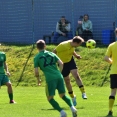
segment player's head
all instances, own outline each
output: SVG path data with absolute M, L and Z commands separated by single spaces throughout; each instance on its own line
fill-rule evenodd
M 117 38 L 117 28 L 115 28 L 115 34 Z
M 46 46 L 45 41 L 41 39 L 37 41 L 36 44 L 38 50 L 44 50 Z
M 72 40 L 72 45 L 73 47 L 77 47 L 81 45 L 84 41 L 84 39 L 79 36 L 75 36 Z

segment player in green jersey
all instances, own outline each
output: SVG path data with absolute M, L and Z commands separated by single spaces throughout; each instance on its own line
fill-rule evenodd
M 16 103 L 13 99 L 13 91 L 11 83 L 8 77 L 9 75 L 10 77 L 10 75 L 7 64 L 6 63 L 6 57 L 5 53 L 0 51 L 0 86 L 5 85 L 7 86 L 8 92 L 9 97 L 11 105 L 12 103 Z M 5 69 L 5 70 L 4 71 L 4 69 Z
M 59 59 L 57 55 L 52 52 L 50 52 L 46 50 L 45 49 L 46 45 L 44 41 L 42 40 L 38 40 L 36 44 L 37 48 L 39 51 L 39 52 L 34 58 L 34 70 L 36 78 L 37 78 L 38 84 L 40 84 L 39 70 L 37 69 L 40 68 L 42 70 L 45 76 L 46 84 L 46 95 L 49 102 L 53 107 L 55 109 L 59 111 L 60 113 L 60 117 L 67 117 L 67 115 L 65 111 L 61 108 L 57 102 L 57 101 L 54 100 L 55 90 L 57 89 L 60 96 L 69 106 L 72 112 L 73 116 L 73 117 L 77 117 L 77 111 L 75 107 L 73 105 L 72 101 L 69 97 L 65 95 L 65 89 L 63 77 L 60 71 L 62 71 L 63 65 L 62 61 Z M 60 70 L 59 72 L 56 62 L 57 63 L 58 63 Z

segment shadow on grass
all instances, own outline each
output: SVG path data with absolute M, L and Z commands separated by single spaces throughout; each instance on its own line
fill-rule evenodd
M 53 108 L 48 109 L 44 108 L 40 109 L 43 110 L 56 110 Z M 65 110 L 69 110 L 71 108 L 64 108 L 64 107 L 61 109 Z M 76 109 L 80 110 L 78 109 L 84 109 L 84 107 L 79 107 L 77 108 L 76 106 Z

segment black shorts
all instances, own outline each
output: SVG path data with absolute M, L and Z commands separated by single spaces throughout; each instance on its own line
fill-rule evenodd
M 110 77 L 110 88 L 112 89 L 117 88 L 117 74 L 111 74 Z
M 73 58 L 72 56 L 72 58 L 69 62 L 65 63 L 64 64 L 62 72 L 63 77 L 67 77 L 69 74 L 71 70 L 76 69 L 77 69 L 76 63 L 75 62 Z

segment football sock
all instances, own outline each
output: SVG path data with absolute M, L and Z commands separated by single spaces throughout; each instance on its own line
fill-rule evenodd
M 75 96 L 73 91 L 69 92 L 68 92 L 71 98 L 74 98 Z
M 13 93 L 10 93 L 9 95 L 9 99 L 12 100 L 13 100 Z
M 56 101 L 52 98 L 53 99 L 49 100 L 49 102 L 53 107 L 55 109 L 59 111 L 59 113 L 62 109 Z
M 116 96 L 109 96 L 109 111 L 112 111 L 113 105 L 114 105 L 115 97 Z
M 80 86 L 79 87 L 81 92 L 84 93 L 85 93 L 85 90 L 83 85 L 82 85 Z
M 73 106 L 72 100 L 67 96 L 65 94 L 62 98 L 69 106 L 69 107 Z

